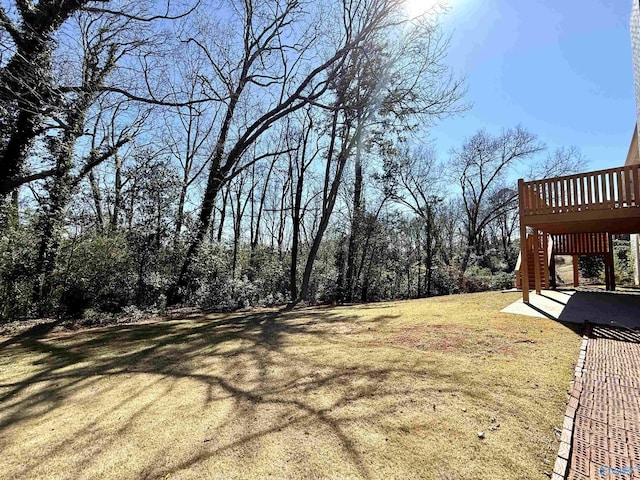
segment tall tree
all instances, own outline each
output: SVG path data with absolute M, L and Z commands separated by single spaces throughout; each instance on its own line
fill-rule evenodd
M 444 165 L 438 163 L 434 150 L 419 148 L 412 151 L 406 149 L 385 158 L 385 174 L 382 178 L 391 198 L 397 203 L 407 208 L 421 220 L 423 229 L 417 229 L 424 232 L 425 237 L 421 245 L 424 249 L 425 279 L 425 288 L 428 296 L 431 291 L 435 255 L 438 247 L 440 234 L 436 220 L 439 207 L 446 194 L 443 182 L 445 175 Z
M 85 175 L 116 152 L 123 145 L 132 139 L 124 134 L 112 145 L 105 136 L 106 143 L 102 148 L 90 151 L 76 176 L 72 175 L 77 142 L 84 134 L 87 114 L 99 95 L 107 77 L 114 69 L 118 61 L 136 42 L 122 41 L 118 34 L 125 25 L 121 25 L 113 29 L 105 29 L 105 19 L 82 17 L 79 22 L 84 52 L 82 63 L 81 86 L 77 94 L 71 94 L 64 102 L 64 113 L 62 117 L 60 132 L 47 138 L 55 167 L 54 177 L 45 185 L 48 195 L 47 204 L 40 217 L 38 232 L 40 236 L 40 244 L 37 265 L 39 280 L 37 284 L 37 297 L 42 307 L 41 314 L 47 313 L 45 304 L 50 297 L 52 276 L 64 217 L 64 210 L 70 200 L 74 189 Z
M 308 289 L 314 261 L 333 209 L 345 166 L 355 147 L 362 144 L 362 138 L 366 130 L 376 128 L 382 132 L 378 136 L 395 136 L 399 141 L 403 139 L 419 119 L 427 126 L 442 118 L 467 108 L 458 102 L 464 93 L 462 80 L 454 79 L 442 63 L 446 53 L 447 43 L 431 19 L 423 18 L 418 23 L 405 25 L 401 35 L 392 28 L 382 34 L 376 35 L 369 43 L 351 52 L 332 87 L 334 102 L 329 109 L 334 111 L 331 118 L 330 141 L 328 150 L 322 213 L 317 233 L 311 248 L 302 282 L 301 299 L 308 300 Z M 354 220 L 351 234 L 354 240 L 351 247 L 348 290 L 352 292 L 356 245 L 361 217 L 362 165 L 360 156 L 356 164 L 356 184 L 354 190 Z M 361 13 L 356 9 L 349 14 L 356 17 Z M 335 154 L 335 170 L 331 165 Z M 389 42 L 389 37 L 397 39 Z
M 65 84 L 58 68 L 60 63 L 68 65 L 73 63 L 64 60 L 64 56 L 56 55 L 60 30 L 67 25 L 70 19 L 82 13 L 99 18 L 108 18 L 112 24 L 102 34 L 106 43 L 115 32 L 122 33 L 122 23 L 131 23 L 137 26 L 126 30 L 143 34 L 141 25 L 156 21 L 182 18 L 193 10 L 171 15 L 171 2 L 167 4 L 166 14 L 146 13 L 147 2 L 113 2 L 113 8 L 108 8 L 109 0 L 40 0 L 36 2 L 28 0 L 16 0 L 13 16 L 0 4 L 0 28 L 10 37 L 10 45 L 4 45 L 2 53 L 10 56 L 5 64 L 0 64 L 0 167 L 0 198 L 26 183 L 58 175 L 56 167 L 33 173 L 27 167 L 27 161 L 37 139 L 50 132 L 51 128 L 57 130 L 65 128 L 65 118 L 69 111 L 69 93 L 76 93 L 79 104 L 88 96 L 105 91 L 111 91 L 135 100 L 155 104 L 177 104 L 154 98 L 151 91 L 149 97 L 137 95 L 124 85 L 72 85 Z M 124 45 L 120 44 L 117 55 L 121 55 Z M 150 84 L 146 77 L 145 85 L 149 88 Z M 130 43 L 124 50 L 134 47 Z
M 314 129 L 314 120 L 309 108 L 306 113 L 306 117 L 301 126 L 301 130 L 299 138 L 295 139 L 298 143 L 295 153 L 289 154 L 289 171 L 295 186 L 292 190 L 291 214 L 292 228 L 291 263 L 289 275 L 291 301 L 296 300 L 298 295 L 298 261 L 300 246 L 300 236 L 304 213 L 306 207 L 303 203 L 303 197 L 307 175 L 307 171 L 321 151 L 317 144 L 313 145 L 311 135 Z
M 251 165 L 254 160 L 243 162 L 245 151 L 273 125 L 288 115 L 321 98 L 334 80 L 336 73 L 352 51 L 371 40 L 372 36 L 396 21 L 392 15 L 399 5 L 398 0 L 372 0 L 365 4 L 342 0 L 343 21 L 344 30 L 334 37 L 340 40 L 328 55 L 319 53 L 318 34 L 316 29 L 307 29 L 309 25 L 295 24 L 294 19 L 303 14 L 303 6 L 296 0 L 279 0 L 266 5 L 253 0 L 244 0 L 238 12 L 239 26 L 242 33 L 238 58 L 220 57 L 211 45 L 192 38 L 188 39 L 200 46 L 225 90 L 224 95 L 217 95 L 225 105 L 214 148 L 211 154 L 207 181 L 194 238 L 188 250 L 179 275 L 169 294 L 170 304 L 178 301 L 188 282 L 187 273 L 200 246 L 204 240 L 218 193 L 230 178 Z M 237 114 L 248 93 L 254 98 L 265 98 L 265 104 L 256 106 L 254 115 L 241 118 L 239 127 Z M 312 54 L 316 54 L 315 63 L 310 64 L 305 59 Z M 313 18 L 312 22 L 322 22 L 321 18 Z M 232 139 L 231 132 L 237 128 L 236 134 Z M 359 17 L 354 16 L 353 11 L 359 11 Z M 273 100 L 267 100 L 269 91 Z
M 473 254 L 480 255 L 482 246 L 481 240 L 491 222 L 513 208 L 517 198 L 517 189 L 510 188 L 508 175 L 513 173 L 518 162 L 530 159 L 545 148 L 534 134 L 519 126 L 504 131 L 495 137 L 482 129 L 465 141 L 461 149 L 454 149 L 450 158 L 451 174 L 461 190 L 461 195 L 464 208 L 464 223 L 465 249 L 460 266 L 461 276 L 466 272 Z

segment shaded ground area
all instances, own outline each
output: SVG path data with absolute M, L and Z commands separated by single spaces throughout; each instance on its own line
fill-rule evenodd
M 549 320 L 497 313 L 519 294 L 489 293 L 353 307 L 305 309 L 291 312 L 265 311 L 250 314 L 216 315 L 138 325 L 126 325 L 68 333 L 42 333 L 0 339 L 0 472 L 7 478 L 172 478 L 422 478 L 455 479 L 544 479 L 553 468 L 559 439 L 553 430 L 562 426 L 566 394 L 581 341 L 579 328 Z
M 531 293 L 529 304 L 523 303 L 521 298 L 505 308 L 503 312 L 544 318 L 555 319 L 565 322 L 583 323 L 586 321 L 591 323 L 625 327 L 630 328 L 640 328 L 640 294 L 629 292 L 618 292 L 558 290 L 543 290 L 541 294 Z
M 617 328 L 595 326 L 590 330 L 581 380 L 574 387 L 580 392 L 576 411 L 567 480 L 585 480 L 591 478 L 627 479 L 640 478 L 640 332 Z

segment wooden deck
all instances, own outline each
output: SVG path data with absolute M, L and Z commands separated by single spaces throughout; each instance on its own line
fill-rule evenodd
M 631 234 L 640 232 L 640 164 L 632 164 L 621 167 L 526 182 L 521 179 L 518 184 L 519 196 L 520 238 L 528 240 L 521 243 L 521 254 L 520 275 L 524 301 L 529 302 L 529 290 L 533 287 L 538 294 L 544 286 L 542 279 L 547 279 L 549 274 L 546 262 L 530 261 L 546 255 L 547 238 L 550 234 L 554 241 L 554 251 L 558 254 L 569 254 L 574 256 L 574 264 L 577 265 L 577 255 L 604 255 L 608 289 L 615 289 L 615 277 L 613 269 L 612 234 Z M 574 268 L 574 284 L 578 284 L 577 268 Z M 527 228 L 533 231 L 529 242 Z
M 521 179 L 519 186 L 521 221 L 526 225 L 548 233 L 587 233 L 594 232 L 623 233 L 634 233 L 640 230 L 640 165 L 631 165 L 622 167 L 579 174 L 525 182 Z

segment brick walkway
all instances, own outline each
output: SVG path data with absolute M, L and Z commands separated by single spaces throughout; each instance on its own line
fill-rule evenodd
M 573 426 L 573 434 L 569 443 L 561 443 L 558 461 L 562 467 L 562 457 L 567 458 L 566 480 L 606 479 L 615 480 L 640 479 L 640 332 L 636 331 L 594 325 L 588 327 L 587 337 L 582 350 L 572 394 L 570 398 L 563 433 L 563 440 L 567 442 L 567 433 Z M 564 478 L 557 472 L 553 478 Z

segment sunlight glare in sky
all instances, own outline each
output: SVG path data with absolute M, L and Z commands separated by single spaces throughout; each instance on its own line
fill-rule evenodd
M 436 6 L 445 4 L 449 2 L 447 2 L 440 0 L 406 0 L 405 4 L 405 8 L 407 12 L 410 17 L 415 17 L 420 16 L 428 12 Z

